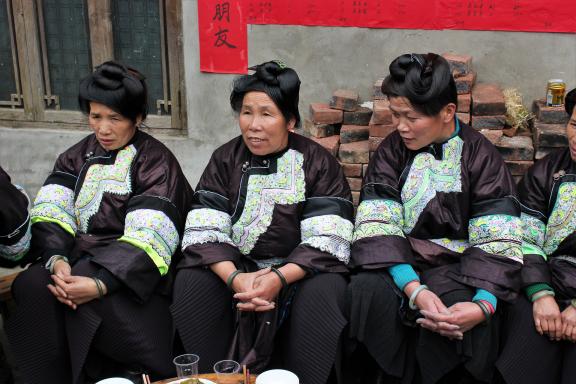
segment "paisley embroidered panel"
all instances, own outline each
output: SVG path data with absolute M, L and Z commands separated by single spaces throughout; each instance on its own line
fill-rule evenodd
M 74 237 L 78 228 L 77 218 L 74 209 L 74 193 L 72 189 L 56 184 L 49 184 L 42 187 L 39 191 L 34 202 L 34 205 L 31 211 L 31 223 L 44 222 L 52 222 L 57 224 Z
M 522 263 L 522 251 L 521 247 L 523 236 L 523 227 L 521 219 L 518 217 L 507 215 L 487 215 L 469 220 L 469 240 L 471 245 L 479 248 L 489 253 L 508 257 L 518 262 Z
M 303 167 L 304 157 L 300 152 L 290 149 L 277 160 L 277 169 L 276 173 L 265 175 L 253 174 L 249 176 L 247 187 L 246 198 L 242 213 L 239 218 L 232 226 L 232 239 L 243 255 L 249 254 L 260 236 L 265 233 L 271 223 L 275 204 L 296 204 L 305 200 L 305 177 Z
M 118 240 L 127 242 L 143 249 L 153 260 L 163 274 L 167 271 L 171 261 L 172 256 L 178 246 L 180 239 L 176 226 L 164 212 L 151 209 L 137 209 L 129 212 L 126 216 L 124 235 Z
M 564 182 L 559 187 L 555 205 L 549 217 L 546 229 L 546 236 L 543 248 L 545 253 L 549 255 L 553 253 L 564 239 L 575 231 L 576 227 L 576 183 L 572 182 Z
M 74 206 L 76 215 L 78 219 L 78 227 L 81 232 L 87 233 L 90 218 L 98 212 L 104 193 L 108 193 L 120 195 L 127 195 L 132 192 L 131 177 L 131 166 L 137 152 L 134 145 L 130 145 L 118 152 L 114 164 L 107 165 L 101 164 L 94 164 L 90 165 L 87 171 L 81 188 L 79 192 Z
M 401 192 L 401 198 L 403 203 L 404 213 L 404 233 L 410 233 L 416 224 L 420 215 L 428 203 L 435 197 L 437 192 L 461 192 L 462 188 L 461 181 L 461 157 L 464 142 L 458 135 L 443 144 L 443 155 L 442 160 L 436 160 L 432 154 L 425 152 L 417 154 L 413 161 L 405 183 Z
M 353 225 L 350 221 L 343 218 L 337 215 L 321 215 L 306 219 L 301 222 L 301 235 L 302 243 L 329 253 L 344 263 L 348 263 L 350 258 L 350 243 L 352 239 Z
M 224 212 L 215 209 L 207 208 L 192 209 L 187 216 L 184 234 L 182 242 L 182 250 L 191 245 L 210 243 L 226 243 L 231 245 L 235 245 L 231 238 L 231 216 Z

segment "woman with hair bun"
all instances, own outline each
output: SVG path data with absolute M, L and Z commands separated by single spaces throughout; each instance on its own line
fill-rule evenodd
M 147 91 L 143 75 L 116 62 L 105 62 L 80 82 L 79 106 L 88 117 L 88 123 L 93 132 L 59 156 L 51 173 L 37 195 L 31 212 L 32 234 L 31 257 L 38 260 L 18 276 L 12 287 L 16 307 L 5 328 L 24 383 L 34 384 L 94 382 L 106 377 L 146 373 L 157 379 L 173 375 L 172 352 L 173 329 L 169 306 L 170 265 L 177 261 L 178 245 L 192 192 L 175 157 L 162 143 L 137 128 L 147 116 Z
M 510 384 L 560 383 L 567 384 L 576 382 L 576 281 L 576 175 L 576 88 L 566 94 L 565 105 L 568 120 L 566 127 L 567 147 L 557 149 L 535 163 L 527 172 L 519 184 L 519 192 L 524 230 L 522 285 L 524 293 L 508 311 L 505 329 L 505 346 L 497 363 L 503 382 Z
M 226 357 L 236 359 L 257 373 L 267 368 L 280 367 L 295 372 L 303 384 L 325 383 L 336 378 L 338 369 L 333 369 L 337 360 L 340 335 L 346 323 L 343 313 L 343 303 L 346 281 L 342 274 L 346 273 L 350 252 L 353 207 L 349 188 L 337 160 L 316 143 L 291 131 L 301 123 L 298 108 L 300 81 L 295 71 L 274 60 L 251 68 L 255 73 L 235 79 L 230 99 L 232 108 L 237 114 L 241 135 L 220 147 L 213 154 L 198 184 L 192 207 L 187 217 L 182 247 L 184 257 L 178 268 L 174 289 L 173 316 L 177 332 L 186 351 L 200 355 L 200 371 L 210 371 L 215 362 Z
M 388 98 L 396 131 L 384 140 L 372 158 L 364 180 L 355 224 L 351 265 L 357 273 L 352 276 L 347 296 L 350 344 L 355 351 L 350 364 L 357 382 L 368 382 L 367 375 L 376 373 L 382 382 L 463 383 L 482 383 L 491 381 L 498 350 L 500 311 L 497 304 L 515 299 L 522 264 L 520 208 L 515 196 L 515 185 L 500 155 L 488 140 L 456 118 L 457 93 L 448 62 L 437 54 L 404 54 L 390 63 L 390 73 L 383 82 L 382 91 Z

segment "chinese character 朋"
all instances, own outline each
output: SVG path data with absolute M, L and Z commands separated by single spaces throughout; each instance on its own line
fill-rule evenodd
M 223 18 L 226 17 L 227 22 L 230 22 L 230 7 L 229 2 L 225 2 L 221 4 L 220 3 L 216 4 L 216 7 L 214 16 L 212 20 L 215 20 L 222 21 Z

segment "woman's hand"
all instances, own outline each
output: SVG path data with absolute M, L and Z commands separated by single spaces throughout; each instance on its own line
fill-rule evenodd
M 52 270 L 54 275 L 57 275 L 61 277 L 66 276 L 70 276 L 71 274 L 71 268 L 70 264 L 66 261 L 62 259 L 58 259 L 54 264 Z
M 448 308 L 449 313 L 437 313 L 426 311 L 421 311 L 425 318 L 417 320 L 424 327 L 437 332 L 444 336 L 461 340 L 465 332 L 470 330 L 485 320 L 484 314 L 478 304 L 471 302 L 461 302 L 455 304 Z M 448 324 L 453 327 L 449 330 L 446 326 L 442 326 L 442 324 Z
M 237 293 L 241 293 L 251 291 L 254 287 L 254 283 L 257 278 L 270 272 L 271 268 L 266 268 L 254 272 L 244 273 L 239 273 L 234 279 L 232 283 L 232 289 Z
M 533 312 L 534 322 L 537 330 L 540 335 L 546 334 L 550 339 L 555 341 L 561 339 L 563 334 L 562 317 L 557 303 L 553 296 L 549 295 L 546 295 L 533 302 Z
M 69 306 L 73 309 L 77 309 L 77 306 L 83 304 L 100 297 L 97 285 L 93 278 L 82 276 L 67 276 L 61 277 L 57 275 L 51 275 L 56 285 L 48 285 L 49 288 L 59 301 Z M 60 291 L 64 291 L 65 295 L 64 300 L 59 297 Z M 106 288 L 103 284 L 104 293 L 106 292 Z
M 573 305 L 569 305 L 561 314 L 562 328 L 562 336 L 564 340 L 567 340 L 572 342 L 576 342 L 576 309 Z
M 235 294 L 234 297 L 240 301 L 237 305 L 238 309 L 246 311 L 254 311 L 259 312 L 271 310 L 275 308 L 275 304 L 274 301 L 282 288 L 282 282 L 276 273 L 268 271 L 268 272 L 257 277 L 254 281 L 252 290 Z

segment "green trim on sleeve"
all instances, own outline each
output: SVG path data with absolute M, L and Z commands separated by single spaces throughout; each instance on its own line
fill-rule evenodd
M 525 288 L 526 295 L 527 295 L 529 299 L 535 294 L 541 291 L 547 290 L 548 291 L 554 292 L 553 288 L 549 285 L 545 283 L 535 283 Z
M 41 216 L 32 216 L 31 221 L 32 224 L 44 222 L 54 223 L 58 225 L 67 232 L 74 237 L 75 236 L 75 232 L 71 225 L 63 222 L 59 220 L 53 218 Z
M 524 241 L 523 240 L 522 247 L 522 251 L 523 255 L 529 254 L 533 254 L 540 255 L 543 259 L 547 261 L 548 259 L 547 255 L 545 254 L 541 248 L 537 246 Z
M 167 273 L 169 268 L 165 261 L 154 249 L 150 244 L 141 241 L 127 236 L 123 236 L 118 239 L 118 241 L 122 241 L 132 245 L 142 250 L 148 254 L 148 255 L 153 261 L 159 270 L 162 277 Z

